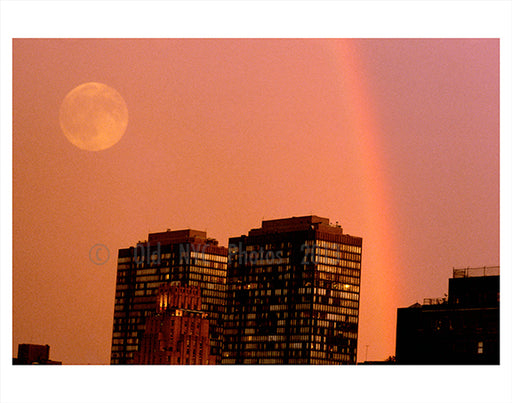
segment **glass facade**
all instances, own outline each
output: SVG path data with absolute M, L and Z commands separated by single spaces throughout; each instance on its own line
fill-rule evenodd
M 207 238 L 205 232 L 188 230 L 150 234 L 147 242 L 137 244 L 137 246 L 119 250 L 116 289 L 111 357 L 111 364 L 129 364 L 133 362 L 134 352 L 138 350 L 141 339 L 144 333 L 146 320 L 154 311 L 159 287 L 163 284 L 179 284 L 199 287 L 201 291 L 202 310 L 208 315 L 210 333 L 210 353 L 214 363 L 220 364 L 223 333 L 222 319 L 225 308 L 227 262 L 228 248 L 219 247 L 217 241 Z
M 356 364 L 362 239 L 343 234 L 341 227 L 329 225 L 328 219 L 312 216 L 262 222 L 262 228 L 250 231 L 249 235 L 230 239 L 228 266 L 227 302 L 222 359 L 223 364 Z

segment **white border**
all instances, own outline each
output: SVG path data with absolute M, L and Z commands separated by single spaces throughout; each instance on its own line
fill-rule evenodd
M 501 144 L 502 156 L 510 151 L 511 70 L 511 28 L 512 4 L 507 1 L 370 1 L 354 2 L 344 1 L 314 2 L 310 1 L 248 2 L 193 1 L 189 2 L 144 2 L 98 1 L 82 2 L 46 1 L 22 2 L 2 1 L 0 5 L 1 53 L 1 159 L 2 211 L 1 242 L 3 262 L 1 273 L 1 401 L 81 402 L 104 401 L 134 402 L 147 401 L 197 401 L 230 402 L 253 401 L 306 402 L 317 401 L 382 401 L 399 402 L 447 400 L 465 402 L 512 401 L 511 378 L 511 351 L 508 343 L 502 343 L 502 364 L 498 367 L 355 367 L 335 369 L 323 367 L 308 368 L 286 367 L 236 367 L 182 368 L 178 371 L 160 367 L 143 368 L 102 366 L 82 367 L 15 368 L 11 366 L 12 318 L 12 138 L 12 92 L 12 38 L 23 37 L 344 37 L 501 37 Z M 500 261 L 502 282 L 502 340 L 512 340 L 510 321 L 510 253 L 503 247 Z M 505 178 L 510 171 L 510 160 L 501 157 L 501 232 L 502 246 L 509 238 L 510 213 L 502 206 L 512 206 Z

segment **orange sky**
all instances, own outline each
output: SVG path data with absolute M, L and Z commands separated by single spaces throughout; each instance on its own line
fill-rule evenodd
M 19 342 L 50 344 L 51 358 L 68 364 L 109 363 L 114 297 L 117 250 L 147 238 L 147 232 L 188 228 L 205 230 L 225 246 L 229 237 L 243 235 L 266 219 L 315 214 L 339 221 L 346 233 L 363 237 L 363 253 L 359 345 L 359 360 L 375 360 L 393 356 L 396 308 L 445 294 L 452 267 L 499 265 L 499 41 L 491 40 L 21 40 L 13 42 L 13 355 Z M 69 90 L 90 80 L 105 83 L 122 94 L 130 111 L 126 135 L 112 148 L 98 152 L 82 151 L 68 142 L 58 126 L 59 106 Z M 95 265 L 89 259 L 89 249 L 100 242 L 112 252 L 106 265 Z

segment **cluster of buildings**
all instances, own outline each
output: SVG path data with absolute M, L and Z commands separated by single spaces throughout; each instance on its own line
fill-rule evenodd
M 207 237 L 206 232 L 187 229 L 149 234 L 147 241 L 119 250 L 110 364 L 356 364 L 357 354 L 361 268 L 362 238 L 345 234 L 340 226 L 330 224 L 328 219 L 312 215 L 265 221 L 246 235 L 230 238 L 228 247 L 219 246 L 217 240 Z M 407 308 L 398 308 L 396 330 L 396 354 L 385 361 L 366 361 L 362 364 L 407 364 L 411 365 L 442 364 L 499 364 L 499 294 L 500 286 L 499 267 L 454 269 L 448 285 L 448 295 L 443 298 L 425 298 L 422 304 L 416 303 Z M 49 359 L 50 346 L 46 345 L 20 344 L 12 364 L 62 364 Z
M 260 228 L 253 229 L 246 235 L 230 238 L 228 247 L 221 246 L 204 232 L 189 229 L 148 234 L 148 239 L 131 247 L 119 250 L 111 354 L 111 364 L 356 364 L 357 355 L 362 245 L 362 238 L 345 234 L 340 226 L 330 224 L 328 219 L 312 215 L 264 221 Z M 385 361 L 367 361 L 362 364 L 459 364 L 499 364 L 499 267 L 453 269 L 453 278 L 449 279 L 448 295 L 444 298 L 428 298 L 407 308 L 397 308 L 396 355 Z M 49 359 L 49 345 L 20 344 L 14 364 L 62 364 Z
M 357 353 L 362 245 L 362 238 L 344 234 L 341 226 L 330 224 L 328 219 L 316 216 L 306 216 L 263 221 L 261 228 L 251 229 L 247 235 L 230 238 L 228 247 L 221 246 L 204 232 L 190 229 L 149 234 L 148 240 L 131 247 L 119 250 L 111 354 L 111 364 L 356 364 Z M 396 355 L 389 361 L 367 363 L 407 364 L 499 364 L 499 278 L 498 267 L 490 268 L 455 270 L 449 282 L 449 297 L 442 299 L 425 299 L 424 303 L 398 309 Z
M 345 234 L 339 225 L 330 225 L 328 218 L 313 216 L 263 221 L 261 228 L 253 229 L 246 235 L 230 238 L 228 248 L 220 246 L 216 240 L 208 238 L 205 232 L 192 230 L 171 231 L 149 234 L 147 241 L 119 251 L 111 357 L 111 364 L 356 364 L 362 239 Z

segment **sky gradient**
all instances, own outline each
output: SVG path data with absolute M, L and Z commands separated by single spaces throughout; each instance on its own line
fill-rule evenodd
M 50 358 L 69 364 L 108 364 L 110 359 L 117 250 L 147 239 L 148 232 L 190 228 L 203 230 L 227 247 L 228 237 L 243 235 L 266 219 L 315 214 L 338 222 L 348 234 L 363 237 L 363 247 L 358 360 L 382 360 L 394 354 L 396 309 L 446 293 L 452 268 L 499 265 L 499 40 L 491 39 L 235 40 L 198 39 L 178 40 L 43 40 L 19 39 L 13 41 L 13 357 L 19 343 L 50 344 Z M 67 141 L 59 126 L 59 108 L 68 91 L 89 80 L 115 87 L 127 103 L 130 120 L 124 137 L 110 149 L 97 152 L 80 150 Z M 91 247 L 100 242 L 110 249 L 110 260 L 98 266 L 88 259 Z

